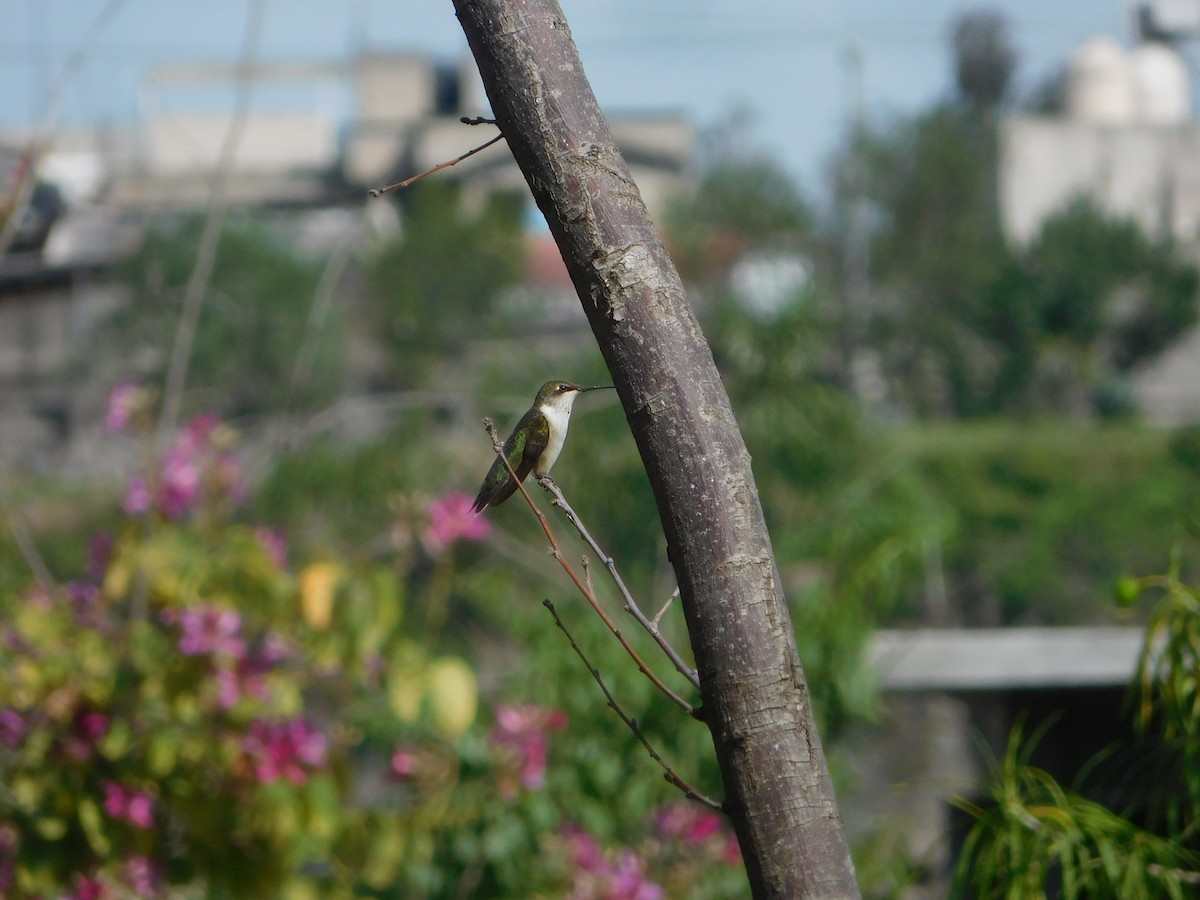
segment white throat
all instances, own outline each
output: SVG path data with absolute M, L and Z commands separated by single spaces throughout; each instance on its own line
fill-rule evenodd
M 542 404 L 539 409 L 546 417 L 549 424 L 549 438 L 547 446 L 535 467 L 535 474 L 547 474 L 561 452 L 567 431 L 573 404 L 578 392 L 572 391 L 568 393 L 556 396 L 549 402 Z

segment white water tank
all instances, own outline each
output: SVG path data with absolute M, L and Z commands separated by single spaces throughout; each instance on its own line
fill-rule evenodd
M 1072 118 L 1102 124 L 1127 124 L 1137 119 L 1137 91 L 1132 63 L 1124 50 L 1112 37 L 1098 36 L 1087 41 L 1076 51 L 1070 62 L 1068 80 L 1068 108 Z
M 1179 53 L 1167 44 L 1152 42 L 1141 44 L 1132 51 L 1130 59 L 1135 85 L 1138 119 L 1149 124 L 1172 125 L 1187 121 L 1190 116 L 1190 90 L 1187 68 Z

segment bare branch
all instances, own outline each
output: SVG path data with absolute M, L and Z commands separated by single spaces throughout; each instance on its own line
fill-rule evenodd
M 235 154 L 241 140 L 249 110 L 251 73 L 258 50 L 265 10 L 265 0 L 255 0 L 250 4 L 238 71 L 234 113 L 220 150 L 212 186 L 204 229 L 198 243 L 196 259 L 184 292 L 183 305 L 170 360 L 163 396 L 163 408 L 158 431 L 158 449 L 177 423 L 196 330 L 208 283 L 214 268 L 219 238 L 228 208 L 227 185 Z
M 329 257 L 313 294 L 303 339 L 294 361 L 288 388 L 288 402 L 285 409 L 290 407 L 298 390 L 309 378 L 316 351 L 317 340 L 335 299 L 337 287 L 350 261 L 355 244 L 355 235 L 351 232 L 338 242 Z
M 551 613 L 558 627 L 567 638 L 572 648 L 580 658 L 605 695 L 608 705 L 630 729 L 655 762 L 663 768 L 665 780 L 680 789 L 690 799 L 705 804 L 718 811 L 722 810 L 722 804 L 700 793 L 683 779 L 666 763 L 649 742 L 636 720 L 628 716 L 619 705 L 603 680 L 597 668 L 592 665 L 563 622 L 554 605 L 549 599 L 544 599 L 543 604 Z
M 563 554 L 545 516 L 537 506 L 522 481 L 518 479 L 504 453 L 494 422 L 489 418 L 484 418 L 484 425 L 492 441 L 493 449 L 515 482 L 519 491 L 537 518 L 549 542 L 552 554 L 593 609 L 618 640 L 643 674 L 666 696 L 692 717 L 698 716 L 698 709 L 686 701 L 668 686 L 650 669 L 600 604 L 595 594 L 573 569 Z
M 614 558 L 604 552 L 566 500 L 561 490 L 549 475 L 538 478 L 543 488 L 552 494 L 554 505 L 561 509 L 582 538 L 597 555 L 607 569 L 624 602 L 624 607 L 653 638 L 681 674 L 699 690 L 700 682 L 697 671 L 686 663 L 660 630 L 658 622 L 666 607 L 653 619 L 647 618 L 625 584 L 616 567 Z
M 0 510 L 8 521 L 9 527 L 19 551 L 41 588 L 48 597 L 55 598 L 59 597 L 58 587 L 30 534 L 25 522 L 19 517 L 12 503 L 9 479 L 5 470 L 0 467 Z
M 503 134 L 499 134 L 490 140 L 468 151 L 455 159 L 441 163 L 427 170 L 402 181 L 379 188 L 372 189 L 368 192 L 371 197 L 377 198 L 391 191 L 406 188 L 417 181 L 437 172 L 455 165 L 498 142 L 503 138 Z M 467 124 L 482 124 L 490 120 L 467 121 L 464 117 L 463 121 Z
M 677 587 L 668 598 L 664 604 L 653 618 L 652 621 L 656 626 L 672 605 L 675 600 L 679 598 L 680 593 Z

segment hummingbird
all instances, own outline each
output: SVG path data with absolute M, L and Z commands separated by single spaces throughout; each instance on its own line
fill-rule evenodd
M 518 484 L 532 471 L 538 476 L 547 474 L 561 452 L 565 438 L 574 401 L 580 393 L 602 389 L 613 389 L 612 385 L 584 387 L 566 381 L 552 380 L 543 384 L 537 394 L 532 407 L 523 415 L 503 445 L 502 452 L 516 475 L 515 481 L 509 474 L 500 458 L 496 458 L 486 476 L 472 507 L 472 512 L 477 515 L 489 507 L 497 506 L 515 492 Z

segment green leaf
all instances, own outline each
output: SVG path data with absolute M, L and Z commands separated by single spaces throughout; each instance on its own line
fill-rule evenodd
M 104 821 L 98 806 L 92 798 L 84 798 L 79 801 L 77 814 L 85 835 L 92 848 L 98 856 L 104 857 L 109 854 L 111 845 L 104 831 Z
M 1118 579 L 1115 584 L 1115 594 L 1117 603 L 1123 607 L 1129 607 L 1136 601 L 1142 590 L 1140 580 L 1130 576 L 1125 576 Z
M 58 841 L 66 834 L 68 825 L 66 820 L 57 816 L 40 816 L 35 819 L 34 826 L 38 835 L 48 841 Z

